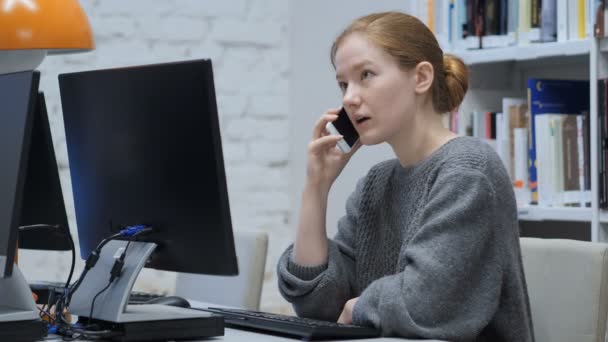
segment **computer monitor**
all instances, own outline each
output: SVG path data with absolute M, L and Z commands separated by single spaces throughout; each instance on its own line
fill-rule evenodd
M 53 143 L 46 106 L 45 98 L 43 93 L 38 93 L 33 116 L 31 139 L 27 162 L 26 172 L 19 223 L 20 227 L 38 225 L 35 229 L 23 230 L 19 232 L 18 240 L 20 249 L 50 250 L 64 251 L 72 249 L 67 235 L 69 231 L 68 222 Z M 48 227 L 41 227 L 41 225 L 48 225 Z
M 30 144 L 31 130 L 38 89 L 39 74 L 30 71 L 0 75 L 0 165 L 3 165 L 0 169 L 0 277 L 7 277 L 12 274 L 21 214 L 23 193 Z
M 23 190 L 25 181 L 33 118 L 39 83 L 39 73 L 30 71 L 0 75 L 0 238 L 0 340 L 40 340 L 46 333 L 44 323 L 39 319 L 37 309 L 25 278 L 14 264 L 15 253 L 22 206 Z
M 234 245 L 211 63 L 210 59 L 61 74 L 59 80 L 81 256 L 85 259 L 102 240 L 127 226 L 144 224 L 154 230 L 130 245 L 113 241 L 104 246 L 100 259 L 72 297 L 70 312 L 100 320 L 126 324 L 134 320 L 159 320 L 174 319 L 175 311 L 161 319 L 162 305 L 152 316 L 149 311 L 136 317 L 136 310 L 145 310 L 138 305 L 124 311 L 134 279 L 144 263 L 136 260 L 144 258 L 146 267 L 169 271 L 221 275 L 236 275 L 238 271 Z M 119 279 L 107 291 L 103 290 L 115 257 L 128 250 L 124 268 Z M 97 293 L 101 295 L 93 313 L 91 300 Z M 158 328 L 158 322 L 148 328 Z
M 221 275 L 234 275 L 238 273 L 233 238 L 211 64 L 209 60 L 192 61 L 62 74 L 59 80 L 81 256 L 85 259 L 102 239 L 111 235 L 128 225 L 149 224 L 155 231 L 139 240 L 158 244 L 146 267 L 169 271 Z

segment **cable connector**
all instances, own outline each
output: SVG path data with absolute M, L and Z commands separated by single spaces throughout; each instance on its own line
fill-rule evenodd
M 127 245 L 127 247 L 123 252 L 118 259 L 116 259 L 111 270 L 110 274 L 110 278 L 109 282 L 111 283 L 117 278 L 121 275 L 125 262 L 124 262 L 130 242 Z
M 100 255 L 98 251 L 95 250 L 91 252 L 85 263 L 85 269 L 88 270 L 89 270 L 95 266 L 100 257 Z
M 124 256 L 120 258 L 115 260 L 115 261 L 111 270 L 110 274 L 110 278 L 109 282 L 111 283 L 117 278 L 121 275 L 123 267 L 124 267 Z
M 123 237 L 131 237 L 152 231 L 152 228 L 146 225 L 135 225 L 133 226 L 129 226 L 121 230 L 119 234 Z

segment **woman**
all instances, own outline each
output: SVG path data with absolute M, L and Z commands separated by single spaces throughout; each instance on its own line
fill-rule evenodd
M 468 86 L 468 72 L 460 59 L 443 53 L 432 33 L 416 18 L 396 11 L 369 15 L 356 20 L 336 39 L 331 51 L 331 58 L 343 96 L 343 105 L 360 136 L 360 145 L 371 145 L 388 142 L 397 158 L 375 165 L 360 182 L 346 203 L 346 215 L 338 222 L 338 233 L 330 241 L 326 236 L 325 218 L 328 193 L 333 183 L 358 146 L 348 154 L 342 154 L 335 147 L 340 136 L 328 135 L 324 129 L 326 123 L 335 120 L 338 109 L 328 110 L 316 124 L 308 151 L 307 174 L 295 243 L 281 257 L 278 267 L 280 291 L 300 316 L 379 327 L 385 335 L 465 341 L 533 341 L 532 324 L 520 253 L 516 206 L 510 180 L 499 158 L 487 143 L 468 137 L 459 137 L 443 127 L 440 114 L 453 110 L 461 103 Z

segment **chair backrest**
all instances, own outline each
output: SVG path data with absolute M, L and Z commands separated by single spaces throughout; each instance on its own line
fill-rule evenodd
M 254 310 L 258 310 L 259 306 L 264 275 L 267 252 L 268 236 L 265 232 L 235 231 L 234 236 L 239 272 L 239 276 L 216 276 L 182 273 L 177 274 L 175 294 L 190 299 L 210 303 Z
M 556 239 L 521 238 L 521 249 L 532 314 L 535 338 L 537 342 L 605 342 L 608 302 L 608 244 Z

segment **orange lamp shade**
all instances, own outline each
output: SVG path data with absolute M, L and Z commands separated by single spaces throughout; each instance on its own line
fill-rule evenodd
M 61 53 L 69 53 L 92 50 L 95 46 L 92 31 L 85 13 L 77 0 L 0 0 L 0 50 L 29 50 L 33 49 L 46 50 L 48 54 Z

